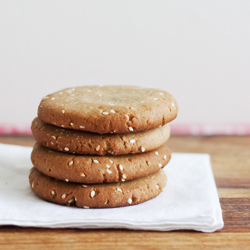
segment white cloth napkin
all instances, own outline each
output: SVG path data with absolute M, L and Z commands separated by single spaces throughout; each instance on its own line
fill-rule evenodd
M 93 209 L 84 209 L 53 204 L 45 201 L 36 196 L 30 188 L 28 180 L 29 171 L 32 166 L 30 159 L 31 147 L 26 147 L 0 144 L 0 225 L 11 225 L 56 228 L 70 227 L 79 228 L 124 228 L 136 230 L 152 230 L 163 231 L 183 229 L 191 229 L 206 232 L 212 232 L 223 227 L 222 213 L 211 168 L 209 155 L 201 154 L 173 153 L 170 163 L 164 168 L 167 175 L 168 181 L 164 191 L 157 197 L 144 203 L 137 205 L 119 208 Z

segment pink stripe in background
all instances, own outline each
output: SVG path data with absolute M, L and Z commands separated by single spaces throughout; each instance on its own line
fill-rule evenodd
M 30 126 L 22 126 L 24 127 L 20 126 L 20 127 L 8 125 L 0 125 L 0 135 L 29 135 L 33 134 L 31 132 Z
M 250 135 L 250 124 L 198 124 L 184 124 L 176 125 L 176 124 L 171 126 L 171 134 L 182 135 L 204 135 L 208 136 L 213 135 Z
M 214 135 L 250 135 L 250 124 L 232 124 L 227 125 L 219 124 L 221 125 L 207 124 L 181 124 L 177 125 L 175 124 L 171 125 L 170 123 L 171 127 L 171 134 L 178 135 L 207 135 L 205 136 Z M 8 125 L 0 125 L 0 135 L 32 135 L 31 131 L 30 126 L 26 126 L 20 127 Z

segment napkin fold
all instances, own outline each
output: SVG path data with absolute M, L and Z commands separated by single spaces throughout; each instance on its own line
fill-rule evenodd
M 117 208 L 93 209 L 84 209 L 73 207 L 68 207 L 54 204 L 43 200 L 36 196 L 30 188 L 28 178 L 30 170 L 32 166 L 30 159 L 32 147 L 26 147 L 11 145 L 0 144 L 0 225 L 9 225 L 54 228 L 123 228 L 137 230 L 149 230 L 162 231 L 190 229 L 205 232 L 212 232 L 223 227 L 222 213 L 210 163 L 210 156 L 206 154 L 173 153 L 171 161 L 164 169 L 166 173 L 168 181 L 166 186 L 161 194 L 155 198 L 144 203 L 132 206 Z

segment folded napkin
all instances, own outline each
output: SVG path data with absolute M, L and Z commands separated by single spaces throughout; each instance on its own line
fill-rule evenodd
M 30 188 L 28 180 L 29 171 L 32 166 L 30 159 L 31 147 L 26 147 L 0 144 L 0 225 L 32 226 L 37 227 L 60 228 L 68 227 L 81 228 L 124 228 L 136 230 L 150 230 L 163 231 L 185 229 L 191 229 L 206 232 L 212 232 L 223 227 L 222 213 L 211 168 L 209 155 L 201 154 L 173 153 L 170 163 L 164 168 L 168 179 L 167 185 L 159 196 L 142 204 L 132 206 L 117 208 L 95 209 L 84 209 L 73 207 L 69 207 L 53 204 L 45 201 L 36 196 Z

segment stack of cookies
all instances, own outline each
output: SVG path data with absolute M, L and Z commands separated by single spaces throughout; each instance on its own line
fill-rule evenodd
M 155 89 L 127 86 L 82 86 L 58 91 L 43 98 L 38 109 L 38 117 L 32 121 L 32 133 L 37 142 L 34 146 L 31 157 L 32 162 L 34 166 L 31 170 L 29 179 L 31 187 L 35 193 L 43 199 L 58 204 L 71 205 L 84 208 L 118 207 L 141 203 L 157 196 L 162 190 L 166 184 L 166 176 L 162 169 L 169 161 L 171 157 L 171 152 L 165 144 L 170 135 L 170 129 L 168 123 L 177 116 L 178 107 L 174 97 L 165 91 Z

